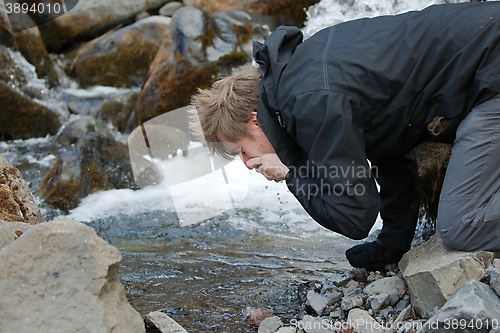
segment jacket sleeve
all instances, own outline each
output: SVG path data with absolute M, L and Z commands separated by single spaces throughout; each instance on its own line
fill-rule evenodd
M 352 97 L 339 93 L 326 90 L 318 90 L 298 95 L 291 109 L 284 113 L 287 131 L 307 154 L 307 160 L 298 165 L 290 165 L 286 180 L 287 186 L 305 209 L 318 223 L 328 229 L 354 239 L 361 239 L 367 236 L 377 217 L 379 211 L 380 199 L 373 175 L 366 157 L 362 116 L 358 102 Z

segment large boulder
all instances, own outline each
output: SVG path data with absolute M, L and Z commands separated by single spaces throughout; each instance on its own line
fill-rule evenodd
M 35 102 L 18 92 L 9 85 L 0 80 L 0 100 L 2 104 L 0 111 L 0 139 L 25 139 L 35 137 L 42 137 L 48 135 L 52 135 L 56 133 L 60 126 L 60 122 L 57 115 L 51 110 L 40 104 Z
M 84 87 L 95 85 L 99 85 L 119 87 L 140 86 L 144 83 L 150 64 L 157 53 L 164 39 L 168 38 L 170 18 L 159 16 L 151 16 L 100 38 L 87 44 L 80 49 L 73 68 L 77 81 Z
M 42 37 L 49 52 L 55 52 L 59 51 L 64 47 L 76 41 L 84 39 L 92 39 L 121 24 L 133 23 L 136 15 L 145 11 L 160 7 L 169 0 L 122 0 L 118 1 L 112 0 L 87 0 L 85 1 L 79 1 L 77 5 L 66 14 L 61 16 L 54 20 L 40 26 Z
M 160 50 L 151 64 L 147 80 L 140 94 L 136 110 L 134 126 L 144 122 L 166 112 L 189 104 L 191 96 L 195 93 L 197 88 L 211 83 L 213 78 L 217 73 L 217 66 L 206 61 L 203 41 L 208 32 L 206 15 L 200 10 L 193 7 L 186 6 L 176 11 L 172 19 L 173 32 L 171 40 L 165 40 Z
M 37 193 L 49 204 L 65 211 L 75 208 L 83 197 L 95 192 L 116 188 L 137 188 L 134 179 L 129 154 L 126 145 L 111 138 L 93 132 L 86 135 L 79 140 L 75 148 L 62 154 L 45 176 L 41 187 Z
M 30 224 L 37 224 L 41 222 L 45 222 L 45 220 L 41 213 L 32 196 L 30 191 L 18 169 L 7 161 L 4 157 L 0 155 L 0 219 L 5 221 L 16 222 L 22 222 Z
M 482 283 L 475 280 L 470 280 L 465 283 L 450 300 L 433 315 L 426 323 L 419 333 L 459 332 L 464 333 L 487 333 L 492 332 L 500 326 L 500 300 L 490 287 Z
M 127 333 L 144 333 L 145 329 L 141 316 L 128 303 L 124 289 L 118 277 L 121 258 L 119 251 L 99 237 L 92 228 L 65 218 L 61 217 L 49 223 L 40 224 L 29 229 L 19 238 L 0 252 L 0 319 L 2 332 L 30 333 L 41 332 L 110 333 L 114 332 Z
M 468 280 L 472 279 L 479 280 L 484 274 L 489 264 L 493 261 L 495 254 L 491 252 L 480 251 L 478 252 L 464 252 L 452 250 L 444 247 L 438 232 L 433 238 L 405 254 L 399 263 L 399 267 L 408 286 L 413 307 L 420 316 L 428 318 L 430 313 L 444 305 Z

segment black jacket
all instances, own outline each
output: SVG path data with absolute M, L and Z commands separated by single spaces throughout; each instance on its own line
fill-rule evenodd
M 365 237 L 380 210 L 385 223 L 390 219 L 396 229 L 401 219 L 417 220 L 418 198 L 416 166 L 412 150 L 418 144 L 430 138 L 425 126 L 436 116 L 460 119 L 466 116 L 475 105 L 488 99 L 500 91 L 500 3 L 496 2 L 468 3 L 435 5 L 418 12 L 345 22 L 322 30 L 303 42 L 302 32 L 297 27 L 280 27 L 262 44 L 254 42 L 254 58 L 259 65 L 263 74 L 258 111 L 258 121 L 280 158 L 291 170 L 287 176 L 287 183 L 291 191 L 314 219 L 329 229 L 356 239 Z M 378 168 L 378 180 L 381 186 L 382 208 L 373 175 L 369 174 L 367 159 Z

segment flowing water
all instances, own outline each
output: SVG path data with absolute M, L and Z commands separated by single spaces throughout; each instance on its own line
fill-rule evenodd
M 188 215 L 178 216 L 176 199 L 168 189 L 112 190 L 93 194 L 84 199 L 79 206 L 67 214 L 69 218 L 88 224 L 102 237 L 118 248 L 123 256 L 120 278 L 125 286 L 130 303 L 144 316 L 150 311 L 163 310 L 191 332 L 256 332 L 244 322 L 247 308 L 262 308 L 289 320 L 297 316 L 300 308 L 297 298 L 297 286 L 302 282 L 323 279 L 334 271 L 350 267 L 343 254 L 346 249 L 357 243 L 323 229 L 308 216 L 282 183 L 267 182 L 262 176 L 246 169 L 237 161 L 227 166 L 232 182 L 243 191 L 234 207 L 204 219 Z M 45 216 L 49 220 L 64 213 L 46 205 L 35 193 L 45 174 L 60 153 L 69 148 L 56 144 L 53 137 L 0 142 L 0 153 L 21 170 Z M 422 8 L 433 3 L 423 0 L 376 1 L 372 0 L 322 1 L 308 11 L 309 20 L 304 30 L 306 37 L 325 26 L 360 17 L 395 13 Z M 66 88 L 52 91 L 35 78 L 31 83 L 40 93 L 40 102 L 58 111 L 63 118 L 72 119 L 63 104 L 72 103 L 90 115 L 105 99 L 125 91 L 106 87 L 99 87 L 83 90 L 70 83 Z M 210 197 L 210 192 L 200 192 L 195 188 L 183 195 L 190 198 Z M 13 53 L 19 64 L 29 71 L 34 71 L 20 56 Z M 125 141 L 127 137 L 115 132 L 117 138 Z M 374 229 L 381 225 L 378 221 Z

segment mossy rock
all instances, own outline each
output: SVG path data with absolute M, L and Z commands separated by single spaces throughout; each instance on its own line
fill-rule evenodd
M 422 201 L 423 214 L 429 222 L 433 224 L 436 221 L 440 195 L 444 179 L 448 165 L 451 156 L 452 146 L 451 144 L 446 144 L 430 142 L 426 142 L 418 146 L 416 150 L 418 165 L 418 170 Z
M 4 82 L 0 82 L 0 99 L 3 105 L 0 111 L 0 140 L 19 139 L 24 139 L 56 134 L 60 126 L 60 122 L 56 114 L 51 110 L 27 98 L 19 93 Z
M 104 190 L 126 188 L 138 189 L 133 174 L 128 150 L 126 145 L 111 138 L 95 133 L 89 133 L 80 139 L 75 149 L 62 154 L 45 176 L 38 193 L 47 203 L 64 211 L 68 211 L 78 206 L 82 198 L 92 193 Z
M 115 98 L 105 101 L 97 113 L 97 118 L 102 120 L 105 123 L 109 123 L 123 133 L 127 133 L 129 130 L 127 127 L 127 123 L 135 109 L 139 95 L 139 92 L 134 91 L 129 94 L 121 95 Z
M 27 61 L 34 65 L 39 78 L 46 78 L 50 86 L 57 86 L 60 82 L 60 76 L 62 75 L 62 71 L 58 69 L 50 57 L 44 45 L 37 26 L 33 27 L 33 28 L 14 33 L 14 45 L 19 52 L 25 57 Z
M 169 32 L 170 18 L 154 16 L 141 20 L 132 25 L 118 30 L 101 37 L 81 47 L 74 64 L 74 73 L 78 82 L 83 86 L 101 85 L 119 87 L 142 86 L 146 78 L 150 64 L 156 55 L 163 41 L 169 38 Z
M 0 62 L 3 66 L 0 66 L 0 81 L 3 81 L 11 86 L 13 85 L 17 87 L 25 86 L 26 82 L 26 79 L 23 74 L 14 61 L 11 57 L 8 49 L 4 46 L 0 44 Z
M 100 85 L 118 87 L 140 86 L 145 81 L 150 63 L 154 58 L 160 47 L 155 42 L 147 41 L 143 41 L 127 46 L 118 46 L 115 53 L 91 56 L 86 59 L 79 62 L 75 67 L 76 79 L 82 87 L 87 87 L 95 85 Z

